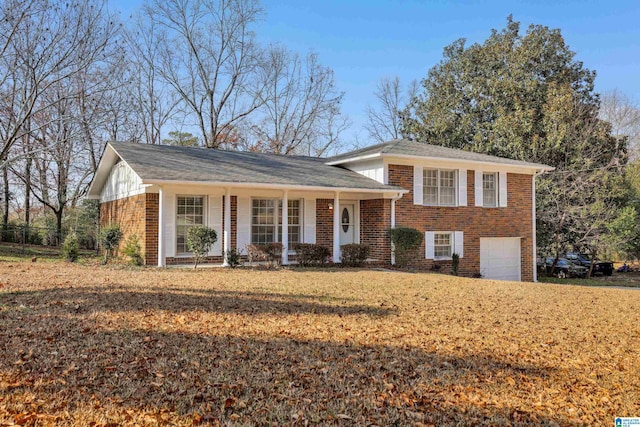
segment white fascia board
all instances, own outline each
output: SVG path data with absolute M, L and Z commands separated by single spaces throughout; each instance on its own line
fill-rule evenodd
M 372 189 L 348 187 L 334 187 L 312 186 L 260 183 L 244 182 L 240 183 L 236 182 L 193 181 L 163 180 L 157 180 L 151 179 L 149 180 L 142 180 L 143 185 L 181 185 L 196 186 L 219 187 L 223 187 L 243 189 L 271 189 L 297 191 L 310 191 L 329 192 L 382 194 L 384 198 L 389 198 L 396 197 L 401 194 L 406 194 L 410 190 L 400 189 Z
M 385 163 L 390 164 L 397 164 L 412 165 L 416 164 L 455 169 L 465 167 L 469 169 L 474 169 L 481 167 L 486 170 L 499 171 L 506 171 L 516 173 L 533 175 L 542 172 L 556 170 L 552 167 L 543 165 L 522 165 L 482 161 L 469 160 L 452 158 L 432 157 L 392 154 L 394 155 L 384 155 Z
M 352 157 L 334 161 L 327 162 L 324 164 L 331 166 L 338 165 L 346 163 L 363 161 L 364 160 L 368 160 L 377 158 L 382 157 L 382 153 L 373 153 L 375 154 L 371 154 L 360 156 Z

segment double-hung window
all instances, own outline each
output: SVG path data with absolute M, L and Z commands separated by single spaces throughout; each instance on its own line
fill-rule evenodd
M 425 168 L 423 172 L 423 204 L 433 206 L 455 206 L 457 201 L 457 175 L 456 170 L 430 169 Z
M 264 244 L 269 243 L 282 242 L 282 225 L 283 203 L 281 199 L 257 199 L 252 199 L 252 217 L 251 244 Z M 302 210 L 302 204 L 300 200 L 288 200 L 287 212 L 288 218 L 288 241 L 286 245 L 290 251 L 293 244 L 302 242 L 302 218 L 301 214 Z
M 498 206 L 498 173 L 490 173 L 484 172 L 482 176 L 483 202 L 483 207 L 494 207 Z
M 451 233 L 434 233 L 434 255 L 436 259 L 441 258 L 450 258 L 452 255 L 452 240 Z
M 176 236 L 177 250 L 177 254 L 188 254 L 189 250 L 187 244 L 187 238 L 188 230 L 195 226 L 204 224 L 204 196 L 178 196 L 177 199 Z

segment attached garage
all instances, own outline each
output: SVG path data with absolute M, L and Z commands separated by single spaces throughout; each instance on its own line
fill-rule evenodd
M 521 239 L 518 237 L 509 237 L 507 238 L 480 238 L 480 272 L 483 278 L 498 280 L 521 281 Z

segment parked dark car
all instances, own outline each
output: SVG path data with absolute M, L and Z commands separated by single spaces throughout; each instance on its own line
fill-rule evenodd
M 613 262 L 601 261 L 596 258 L 592 274 L 602 274 L 606 276 L 611 276 L 614 270 Z M 567 253 L 566 256 L 567 259 L 576 264 L 580 265 L 589 269 L 591 265 L 590 257 L 586 254 L 576 253 Z
M 558 258 L 553 274 L 554 275 L 559 278 L 576 277 L 581 278 L 585 278 L 588 272 L 588 268 L 574 263 L 569 260 L 565 258 Z M 551 275 L 552 271 L 552 267 L 555 260 L 554 257 L 548 257 L 545 262 L 546 266 L 546 274 Z

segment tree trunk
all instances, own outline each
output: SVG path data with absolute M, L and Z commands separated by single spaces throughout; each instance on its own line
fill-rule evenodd
M 9 202 L 10 194 L 9 187 L 8 170 L 8 166 L 6 163 L 3 169 L 3 187 L 4 191 L 3 200 L 4 204 L 3 205 L 3 230 L 6 230 L 8 228 L 9 216 Z
M 590 279 L 592 277 L 592 273 L 594 268 L 596 256 L 596 254 L 594 250 L 591 254 L 590 260 L 590 264 L 586 279 Z
M 32 159 L 29 155 L 26 160 L 25 167 L 25 197 L 24 201 L 25 213 L 24 219 L 26 228 L 25 242 L 29 242 L 30 211 L 31 187 L 31 175 Z
M 56 237 L 57 245 L 55 246 L 60 246 L 62 242 L 62 225 L 63 213 L 63 209 L 61 206 L 60 209 L 54 211 L 54 212 L 56 216 Z

